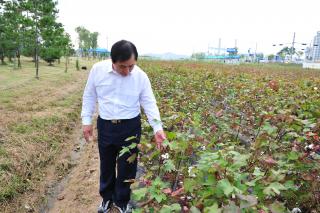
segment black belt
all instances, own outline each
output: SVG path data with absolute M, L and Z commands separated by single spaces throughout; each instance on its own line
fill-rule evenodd
M 130 119 L 118 119 L 106 120 L 104 121 L 109 122 L 113 124 L 117 124 L 124 123 L 125 122 L 134 120 L 140 118 L 140 115 L 139 115 L 135 117 Z M 102 119 L 100 116 L 99 117 Z

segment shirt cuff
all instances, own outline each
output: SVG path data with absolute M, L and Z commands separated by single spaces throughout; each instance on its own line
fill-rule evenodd
M 161 124 L 158 124 L 154 126 L 153 127 L 154 134 L 156 134 L 159 130 L 163 130 L 163 128 Z
M 85 125 L 91 125 L 92 123 L 92 118 L 89 116 L 84 116 L 86 117 L 82 117 L 82 124 Z

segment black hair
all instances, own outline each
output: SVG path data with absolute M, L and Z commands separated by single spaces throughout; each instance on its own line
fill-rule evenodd
M 138 58 L 138 53 L 136 48 L 134 44 L 132 42 L 124 40 L 120 40 L 113 45 L 111 49 L 111 58 L 113 63 L 120 61 L 120 62 L 128 60 L 132 57 L 132 55 L 133 53 L 135 58 L 136 62 Z

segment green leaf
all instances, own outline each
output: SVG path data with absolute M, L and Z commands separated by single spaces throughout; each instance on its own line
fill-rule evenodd
M 230 183 L 228 179 L 223 179 L 219 181 L 218 180 L 217 188 L 222 190 L 226 196 L 228 196 L 233 192 L 234 188 Z
M 127 160 L 127 162 L 132 163 L 136 160 L 137 156 L 137 153 L 133 153 Z
M 119 156 L 120 157 L 126 153 L 129 152 L 130 154 L 130 150 L 129 147 L 126 147 L 124 145 L 120 151 Z
M 276 203 L 271 204 L 269 207 L 272 213 L 281 213 L 288 212 L 284 204 L 279 202 L 274 202 Z
M 223 209 L 223 213 L 241 213 L 241 211 L 239 207 L 235 205 L 235 204 L 232 200 L 227 207 L 226 205 Z
M 204 212 L 205 213 L 221 213 L 221 209 L 217 207 L 219 206 L 217 205 L 219 204 L 215 203 L 213 205 L 209 207 L 205 207 Z
M 168 146 L 170 147 L 170 143 L 168 139 L 165 139 L 162 144 L 164 148 L 165 147 L 169 147 Z
M 160 213 L 165 213 L 180 212 L 181 210 L 181 208 L 179 204 L 175 203 L 176 204 L 169 205 L 171 206 L 165 205 L 161 208 Z
M 164 200 L 166 200 L 166 196 L 163 194 L 156 194 L 158 195 L 153 195 L 153 196 L 156 200 L 159 204 L 160 203 Z
M 138 201 L 144 198 L 145 197 L 148 190 L 147 188 L 139 188 L 141 189 L 137 189 L 132 191 L 133 199 L 137 201 Z
M 286 187 L 281 184 L 282 183 L 276 182 L 271 183 L 268 187 L 266 187 L 263 191 L 263 193 L 267 195 L 275 195 L 275 193 L 278 194 L 280 194 L 281 189 L 282 190 L 286 190 Z
M 155 198 L 158 203 L 162 202 L 162 201 L 167 199 L 166 195 L 162 192 L 163 189 L 167 187 L 168 183 L 163 182 L 158 176 L 152 183 L 151 187 L 149 189 L 150 196 L 151 198 Z
M 297 189 L 297 185 L 296 187 L 293 180 L 289 180 L 285 182 L 284 186 L 289 190 L 289 189 L 292 190 L 296 191 Z
M 197 208 L 193 206 L 190 208 L 190 212 L 193 213 L 201 213 L 201 211 Z
M 183 185 L 184 183 L 184 190 L 187 192 L 191 192 L 191 194 L 194 190 L 194 188 L 196 184 L 196 182 L 192 179 L 187 178 L 186 180 L 185 178 Z
M 169 172 L 171 172 L 175 170 L 175 165 L 174 165 L 172 160 L 168 159 L 169 160 L 165 160 L 164 163 L 164 171 Z
M 255 168 L 253 175 L 257 176 L 255 177 L 260 177 L 264 176 L 264 172 L 261 172 L 260 168 L 256 167 Z
M 274 134 L 275 132 L 276 134 L 277 128 L 278 127 L 272 126 L 268 123 L 265 123 L 265 124 L 262 129 L 264 131 L 265 131 L 270 135 Z
M 299 157 L 299 153 L 294 151 L 290 151 L 292 152 L 288 153 L 288 156 L 287 156 L 289 160 L 297 160 Z
M 127 138 L 126 137 L 125 141 L 129 141 L 137 138 L 137 136 L 131 136 Z
M 237 196 L 240 200 L 240 208 L 242 209 L 251 207 L 257 205 L 258 201 L 256 197 L 251 195 L 244 195 L 238 194 Z
M 136 148 L 137 144 L 138 143 L 133 143 L 128 146 L 130 148 L 128 149 L 132 149 Z
M 176 138 L 176 133 L 172 132 L 168 132 L 166 133 L 168 140 L 172 140 Z

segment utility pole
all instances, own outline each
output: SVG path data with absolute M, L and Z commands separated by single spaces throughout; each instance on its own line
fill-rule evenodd
M 221 38 L 219 38 L 218 51 L 218 55 L 220 55 L 221 45 Z
M 35 18 L 36 22 L 35 31 L 35 58 L 36 74 L 36 79 L 39 79 L 39 47 L 38 43 L 39 45 L 38 30 L 38 6 L 36 3 L 35 7 Z M 37 1 L 35 1 L 36 2 L 37 4 Z
M 255 54 L 255 61 L 257 61 L 257 47 L 258 45 L 256 41 Z
M 108 45 L 108 36 L 106 37 L 107 43 L 107 49 L 109 52 Z
M 291 62 L 293 62 L 294 46 L 295 42 L 295 32 L 294 32 L 292 45 L 291 50 Z

